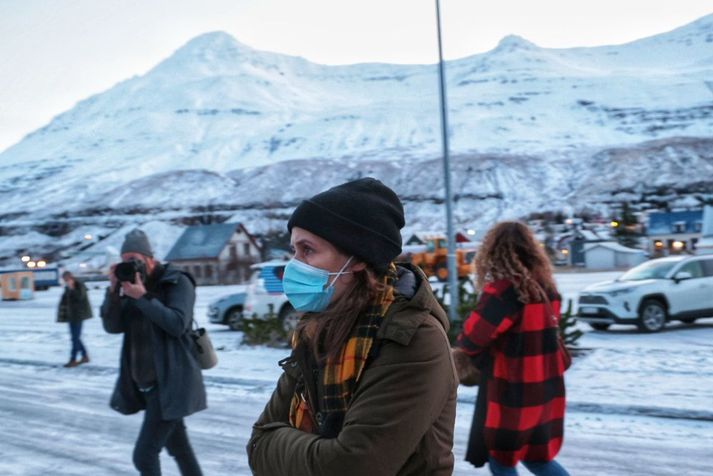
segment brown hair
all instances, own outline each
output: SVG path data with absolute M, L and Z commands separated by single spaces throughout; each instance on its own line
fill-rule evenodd
M 305 319 L 300 320 L 295 331 L 297 339 L 302 339 L 308 344 L 316 358 L 322 355 L 327 358 L 336 358 L 349 337 L 358 317 L 369 305 L 381 290 L 383 285 L 374 271 L 368 267 L 363 270 L 354 273 L 354 283 L 335 301 L 323 312 L 310 315 Z
M 504 221 L 493 226 L 486 234 L 476 256 L 476 263 L 477 287 L 481 290 L 485 282 L 500 279 L 506 279 L 512 282 L 517 292 L 519 300 L 524 303 L 540 302 L 551 294 L 556 293 L 556 286 L 552 273 L 552 267 L 542 245 L 538 243 L 530 229 L 524 223 L 517 221 Z

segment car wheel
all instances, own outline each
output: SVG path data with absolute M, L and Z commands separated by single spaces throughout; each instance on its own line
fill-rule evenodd
M 681 323 L 682 322 L 686 324 L 692 324 L 697 320 L 694 318 L 684 318 L 686 319 L 681 319 Z
M 228 326 L 229 324 L 230 329 L 234 331 L 238 331 L 242 330 L 242 308 L 235 308 L 228 311 L 227 322 Z
M 298 323 L 302 313 L 296 310 L 289 304 L 285 304 L 281 310 L 278 316 L 282 326 L 283 330 L 289 334 L 296 329 Z
M 665 325 L 667 317 L 665 308 L 659 301 L 653 300 L 645 300 L 640 309 L 638 326 L 641 331 L 648 332 L 657 332 L 663 329 Z
M 589 323 L 590 327 L 598 331 L 607 331 L 611 324 L 594 323 Z

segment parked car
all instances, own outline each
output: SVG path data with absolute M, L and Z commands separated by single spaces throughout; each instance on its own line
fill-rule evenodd
M 301 314 L 291 306 L 284 293 L 282 281 L 285 267 L 288 262 L 280 259 L 251 265 L 252 272 L 248 286 L 242 316 L 249 318 L 255 317 L 262 318 L 274 314 L 281 322 L 284 329 L 289 332 L 295 328 Z
M 207 315 L 211 323 L 228 325 L 233 330 L 239 330 L 246 296 L 247 292 L 243 291 L 224 296 L 209 304 Z
M 579 297 L 578 319 L 588 323 L 596 330 L 606 330 L 612 324 L 636 324 L 642 332 L 657 332 L 664 328 L 667 321 L 676 320 L 692 324 L 697 318 L 713 317 L 713 255 L 703 256 L 678 256 L 655 259 L 636 266 L 615 280 L 595 284 L 585 288 Z

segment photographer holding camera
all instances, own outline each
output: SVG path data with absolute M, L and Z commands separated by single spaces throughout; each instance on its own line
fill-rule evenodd
M 173 456 L 183 476 L 195 476 L 203 474 L 188 439 L 183 418 L 206 408 L 206 396 L 201 370 L 193 354 L 193 343 L 188 333 L 191 327 L 195 297 L 195 284 L 190 276 L 168 264 L 164 265 L 155 260 L 148 238 L 143 231 L 136 229 L 126 235 L 121 251 L 122 262 L 112 266 L 110 274 L 111 283 L 101 308 L 101 316 L 105 330 L 109 333 L 124 333 L 120 362 L 120 372 L 110 403 L 111 407 L 122 414 L 133 414 L 145 409 L 144 420 L 133 452 L 133 463 L 142 475 L 161 475 L 159 455 L 163 447 Z

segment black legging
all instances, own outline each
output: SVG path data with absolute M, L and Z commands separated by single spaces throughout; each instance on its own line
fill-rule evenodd
M 171 420 L 162 420 L 158 391 L 155 386 L 151 391 L 145 393 L 146 407 L 143 423 L 133 452 L 133 463 L 142 476 L 161 476 L 159 453 L 165 446 L 169 453 L 176 461 L 183 476 L 203 476 L 200 467 L 190 444 L 183 419 Z

